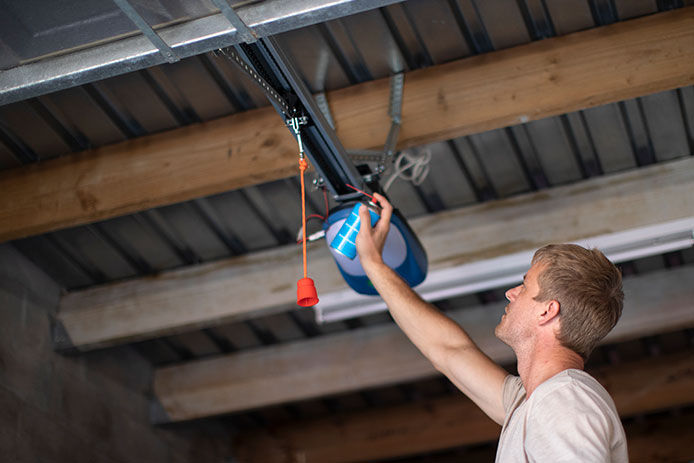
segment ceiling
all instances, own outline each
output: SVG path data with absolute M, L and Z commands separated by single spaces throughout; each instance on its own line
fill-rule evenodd
M 130 1 L 137 13 L 171 45 L 175 60 L 158 51 L 116 4 L 106 0 L 87 3 L 67 0 L 60 2 L 0 0 L 0 103 L 0 168 L 7 179 L 34 167 L 46 169 L 54 159 L 82 159 L 99 154 L 98 148 L 212 124 L 219 119 L 269 106 L 262 92 L 224 57 L 212 51 L 239 42 L 240 36 L 211 1 Z M 616 23 L 688 7 L 692 1 L 562 0 L 410 0 L 388 1 L 296 2 L 231 2 L 248 25 L 262 36 L 275 35 L 313 93 L 339 91 L 404 72 L 406 85 L 411 72 Z M 690 83 L 601 105 L 588 102 L 578 109 L 423 144 L 406 141 L 413 154 L 431 153 L 428 175 L 418 186 L 398 178 L 387 192 L 392 201 L 410 221 L 469 207 L 575 185 L 691 157 L 694 153 L 694 90 Z M 11 240 L 11 245 L 40 267 L 71 294 L 122 281 L 140 281 L 209 264 L 224 266 L 229 258 L 259 255 L 294 246 L 300 226 L 299 180 L 294 175 L 274 179 L 129 211 L 75 226 L 60 226 Z M 131 345 L 157 368 L 225 355 L 279 348 L 321 338 L 393 325 L 389 315 L 381 313 L 323 325 L 315 323 L 312 311 L 297 308 L 289 301 L 235 321 L 224 318 L 115 343 Z M 419 379 L 367 387 L 230 413 L 215 418 L 237 432 L 250 429 L 279 429 L 283 422 L 315 419 L 451 396 L 452 385 L 431 373 Z M 602 347 L 594 355 L 593 366 L 612 365 L 650 355 L 687 351 L 694 340 L 690 325 Z M 627 278 L 694 265 L 694 250 L 687 249 L 621 263 Z M 462 310 L 503 301 L 503 287 L 435 302 L 443 311 Z M 311 213 L 325 215 L 324 195 L 317 189 L 310 194 L 307 207 Z M 494 444 L 453 451 L 488 456 Z

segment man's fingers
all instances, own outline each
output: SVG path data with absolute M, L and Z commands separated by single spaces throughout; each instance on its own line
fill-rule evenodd
M 382 215 L 385 215 L 386 218 L 388 218 L 392 215 L 393 208 L 392 204 L 382 195 L 378 193 L 374 193 L 374 198 L 378 201 L 378 205 L 382 208 Z
M 391 218 L 393 210 L 393 206 L 389 202 L 383 195 L 374 192 L 374 196 L 378 201 L 378 203 L 381 209 L 380 219 L 375 228 L 379 231 L 386 233 L 389 228 Z
M 369 211 L 367 207 L 362 204 L 359 209 L 360 225 L 360 232 L 362 229 L 368 232 L 371 228 L 371 223 Z
M 393 208 L 388 202 L 388 207 L 384 207 L 381 212 L 381 220 L 386 228 L 389 224 L 391 219 Z
M 378 201 L 379 206 L 383 207 L 390 206 L 392 209 L 392 206 L 384 196 L 378 193 L 374 193 L 373 197 Z

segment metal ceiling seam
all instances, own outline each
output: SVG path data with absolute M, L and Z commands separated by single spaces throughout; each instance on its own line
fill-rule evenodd
M 676 91 L 676 96 L 681 117 L 685 133 L 688 148 L 689 148 L 690 155 L 694 155 L 694 137 L 692 134 L 692 130 L 689 125 L 688 120 L 687 110 L 684 102 L 684 98 L 683 94 L 682 89 L 678 88 Z
M 482 202 L 482 196 L 481 191 L 474 181 L 471 174 L 460 153 L 460 151 L 452 139 L 445 142 L 448 149 L 451 153 L 454 161 L 460 170 L 462 176 L 474 195 L 476 202 Z
M 32 97 L 142 69 L 167 62 L 158 49 L 144 36 L 135 36 L 67 54 L 18 66 L 0 73 L 0 106 Z M 239 9 L 238 13 L 246 25 L 260 37 L 264 37 L 396 3 L 403 0 L 300 0 L 289 2 L 281 0 L 268 0 Z M 221 12 L 212 15 L 161 29 L 157 32 L 162 39 L 181 59 L 240 43 L 243 37 Z
M 563 132 L 563 135 L 568 145 L 574 161 L 579 171 L 581 179 L 585 179 L 589 177 L 583 158 L 581 156 L 581 152 L 574 131 L 568 118 L 568 114 L 558 116 L 558 119 Z
M 585 132 L 587 141 L 590 148 L 590 155 L 592 159 L 590 165 L 590 176 L 603 175 L 604 171 L 597 150 L 597 146 L 583 110 L 579 110 L 576 114 L 578 114 L 582 128 Z

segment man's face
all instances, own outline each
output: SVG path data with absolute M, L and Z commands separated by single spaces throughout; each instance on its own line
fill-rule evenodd
M 495 335 L 501 340 L 512 347 L 531 335 L 536 322 L 537 314 L 542 313 L 541 304 L 533 299 L 540 293 L 538 278 L 545 266 L 540 262 L 535 262 L 528 271 L 524 277 L 523 283 L 506 291 L 505 295 L 509 302 L 505 308 L 505 312 L 500 322 L 495 329 Z

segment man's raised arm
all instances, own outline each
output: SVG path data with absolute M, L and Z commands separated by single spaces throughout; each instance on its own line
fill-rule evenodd
M 394 271 L 384 264 L 382 257 L 382 251 L 389 228 L 393 207 L 382 195 L 374 194 L 383 210 L 381 217 L 375 227 L 371 228 L 368 210 L 364 206 L 360 210 L 361 227 L 356 241 L 357 249 L 361 263 L 368 277 L 387 305 L 393 318 L 403 331 L 421 352 L 464 393 L 470 398 L 488 415 L 499 424 L 503 423 L 504 415 L 502 400 L 502 388 L 504 380 L 508 373 L 496 364 L 479 349 L 463 329 L 459 325 L 430 304 L 421 299 Z

